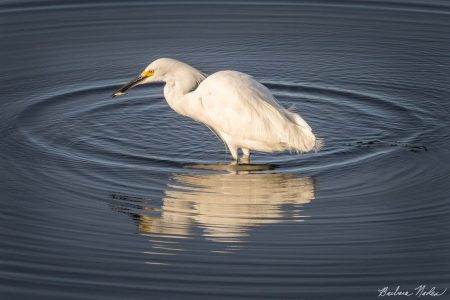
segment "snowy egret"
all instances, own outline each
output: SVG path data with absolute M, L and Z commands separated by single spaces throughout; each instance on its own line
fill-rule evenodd
M 288 151 L 300 153 L 320 150 L 323 140 L 316 138 L 310 127 L 301 116 L 282 107 L 266 87 L 256 81 L 249 75 L 235 71 L 220 71 L 208 76 L 189 65 L 174 59 L 166 58 L 161 58 L 154 61 L 137 77 L 113 93 L 113 97 L 124 94 L 127 90 L 135 86 L 152 82 L 165 82 L 164 91 L 164 97 L 171 108 L 178 113 L 191 118 L 209 127 L 227 146 L 235 162 L 238 163 L 238 149 L 240 148 L 243 154 L 241 161 L 248 163 L 251 150 L 265 152 Z

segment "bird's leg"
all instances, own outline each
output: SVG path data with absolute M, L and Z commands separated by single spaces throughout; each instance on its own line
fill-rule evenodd
M 249 164 L 250 162 L 250 150 L 247 148 L 242 148 L 243 156 L 241 158 L 240 162 L 245 164 Z
M 233 160 L 234 161 L 230 164 L 233 165 L 237 165 L 238 163 L 238 148 L 234 146 L 230 145 L 228 145 L 228 147 L 232 156 Z

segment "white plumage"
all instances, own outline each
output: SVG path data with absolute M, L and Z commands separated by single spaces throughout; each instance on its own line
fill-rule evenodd
M 113 96 L 120 95 L 135 85 L 161 81 L 165 82 L 164 95 L 170 107 L 178 113 L 191 118 L 206 125 L 218 135 L 226 144 L 234 160 L 238 160 L 238 148 L 242 149 L 244 161 L 248 162 L 250 150 L 266 152 L 282 151 L 301 152 L 317 151 L 322 147 L 322 141 L 316 138 L 310 127 L 301 116 L 282 107 L 268 89 L 248 75 L 237 71 L 220 71 L 208 76 L 188 65 L 173 59 L 161 58 L 153 62 L 135 79 L 115 92 Z

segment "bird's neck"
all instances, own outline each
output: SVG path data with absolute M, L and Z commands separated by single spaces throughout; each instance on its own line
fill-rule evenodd
M 164 89 L 164 95 L 167 102 L 172 109 L 178 113 L 182 115 L 190 117 L 195 119 L 195 114 L 197 102 L 195 100 L 193 96 L 193 92 L 199 84 L 205 77 L 205 76 L 197 70 L 198 74 L 189 74 L 190 76 L 185 75 L 183 78 L 175 78 L 171 80 L 167 80 Z
M 175 82 L 167 82 L 164 87 L 164 96 L 167 102 L 172 109 L 178 113 L 185 116 L 189 116 L 189 111 L 187 103 L 186 103 L 188 99 L 187 95 L 190 91 L 187 90 Z

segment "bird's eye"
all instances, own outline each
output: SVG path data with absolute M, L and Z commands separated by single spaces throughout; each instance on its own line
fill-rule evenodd
M 153 75 L 154 74 L 154 70 L 147 70 L 141 73 L 142 78 L 143 77 L 149 77 Z

